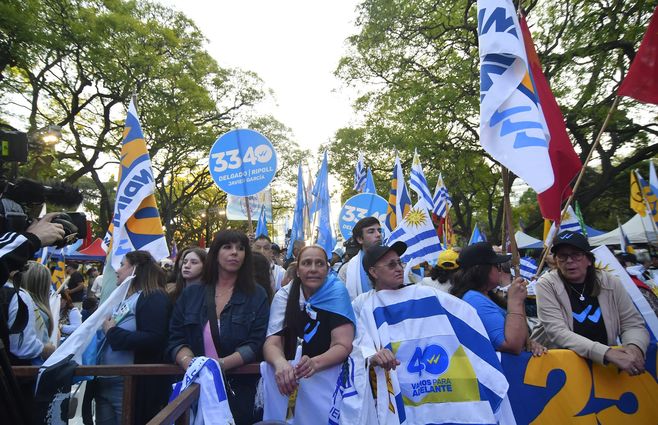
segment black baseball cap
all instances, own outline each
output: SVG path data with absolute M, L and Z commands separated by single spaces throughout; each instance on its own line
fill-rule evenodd
M 565 245 L 569 245 L 574 247 L 580 250 L 586 252 L 590 252 L 591 248 L 587 239 L 584 235 L 578 232 L 564 231 L 559 234 L 554 243 L 551 249 L 551 253 L 555 253 L 560 246 Z
M 402 255 L 406 251 L 407 247 L 406 243 L 399 241 L 394 243 L 390 246 L 382 245 L 377 245 L 369 247 L 366 251 L 363 257 L 362 261 L 362 265 L 364 269 L 369 275 L 368 270 L 372 267 L 386 254 L 391 251 L 395 251 L 398 255 Z
M 477 265 L 498 264 L 506 262 L 511 259 L 511 255 L 500 255 L 495 253 L 490 243 L 486 242 L 478 242 L 462 249 L 459 255 L 458 260 L 459 266 L 462 268 L 468 268 Z

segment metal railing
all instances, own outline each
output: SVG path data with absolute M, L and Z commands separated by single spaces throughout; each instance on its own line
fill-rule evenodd
M 130 365 L 108 365 L 78 366 L 74 372 L 74 376 L 124 376 L 123 409 L 122 425 L 132 425 L 134 416 L 135 376 L 162 376 L 167 375 L 180 376 L 184 374 L 184 370 L 177 365 L 169 364 L 134 364 Z M 173 420 L 177 423 L 189 423 L 189 410 L 192 404 L 198 399 L 199 393 L 198 385 L 193 384 L 183 392 L 148 423 L 148 425 L 155 425 L 170 424 Z M 12 370 L 17 379 L 36 377 L 39 370 L 39 366 L 13 366 Z M 260 374 L 260 365 L 254 362 L 226 372 L 230 375 L 239 374 Z

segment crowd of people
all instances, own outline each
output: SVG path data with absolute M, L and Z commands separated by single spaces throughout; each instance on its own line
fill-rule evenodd
M 611 363 L 630 375 L 643 374 L 649 337 L 643 318 L 616 276 L 597 268 L 587 238 L 578 233 L 562 232 L 551 249 L 552 257 L 536 282 L 536 320 L 529 316 L 527 283 L 523 278 L 510 276 L 510 255 L 498 253 L 486 241 L 458 249 L 442 250 L 434 267 L 427 266 L 424 278 L 407 275 L 400 258 L 408 247 L 400 241 L 390 246 L 382 245 L 382 226 L 375 217 L 360 220 L 353 229 L 353 244 L 328 254 L 321 247 L 294 241 L 293 257 L 283 260 L 280 248 L 264 235 L 251 240 L 242 231 L 222 230 L 215 237 L 208 250 L 196 247 L 181 250 L 168 272 L 145 251 L 128 252 L 116 272 L 118 283 L 129 282 L 128 295 L 104 322 L 97 357 L 98 364 L 138 364 L 172 362 L 186 370 L 196 356 L 215 358 L 223 372 L 264 360 L 272 367 L 279 393 L 291 397 L 303 381 L 319 373 L 331 373 L 335 382 L 354 347 L 360 347 L 376 382 L 376 370 L 391 371 L 401 364 L 395 346 L 375 343 L 384 339 L 371 324 L 376 313 L 372 297 L 396 290 L 400 302 L 428 296 L 456 311 L 476 312 L 490 342 L 488 349 L 515 354 L 526 350 L 539 357 L 552 348 L 569 349 L 597 363 Z M 87 271 L 87 280 L 74 264 L 68 264 L 59 313 L 52 312 L 50 270 L 37 262 L 30 262 L 23 272 L 14 275 L 6 285 L 20 284 L 28 309 L 28 328 L 19 335 L 10 335 L 10 353 L 13 364 L 39 364 L 54 350 L 53 335 L 60 340 L 71 334 L 94 309 L 101 292 L 102 279 L 95 268 Z M 255 403 L 258 375 L 227 374 L 224 379 L 231 411 L 237 424 L 253 424 L 262 418 L 263 412 Z M 99 377 L 87 385 L 88 401 L 95 400 L 95 424 L 119 424 L 122 418 L 123 386 L 122 377 Z M 137 381 L 135 423 L 146 423 L 168 402 L 172 380 L 168 377 L 140 377 Z M 329 408 L 336 388 L 327 386 L 313 395 Z M 648 288 L 647 301 L 655 298 L 647 274 L 633 273 L 637 286 Z M 622 257 L 630 269 L 634 270 L 636 260 Z M 315 412 L 318 422 L 327 422 L 323 412 Z M 431 327 L 437 325 L 428 320 L 417 325 Z M 652 267 L 658 268 L 658 256 L 654 255 Z

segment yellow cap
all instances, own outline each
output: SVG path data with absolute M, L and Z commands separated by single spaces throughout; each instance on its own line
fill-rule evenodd
M 454 270 L 460 267 L 457 262 L 458 257 L 458 253 L 452 249 L 447 249 L 439 253 L 438 259 L 437 266 L 445 270 Z

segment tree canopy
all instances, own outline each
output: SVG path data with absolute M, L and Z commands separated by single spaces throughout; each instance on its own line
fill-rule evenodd
M 367 164 L 372 167 L 380 190 L 388 185 L 395 149 L 400 154 L 405 170 L 409 170 L 414 148 L 419 152 L 426 176 L 432 186 L 440 171 L 456 205 L 453 211 L 457 231 L 467 237 L 475 220 L 488 226 L 487 233 L 500 237 L 502 184 L 499 167 L 479 146 L 479 65 L 476 12 L 478 4 L 472 0 L 364 0 L 358 7 L 358 33 L 349 38 L 349 50 L 339 63 L 336 73 L 345 83 L 362 90 L 353 108 L 363 114 L 362 126 L 338 130 L 332 149 L 344 186 L 349 188 L 356 151 L 364 152 Z M 527 1 L 522 3 L 545 74 L 563 112 L 571 140 L 583 161 L 614 99 L 617 88 L 636 52 L 655 4 L 641 0 L 637 2 L 576 0 L 568 2 L 547 2 Z M 586 217 L 595 218 L 600 212 L 596 200 L 606 196 L 616 178 L 641 162 L 658 154 L 656 108 L 626 98 L 613 116 L 577 196 Z M 536 218 L 530 225 L 536 228 L 541 222 Z

